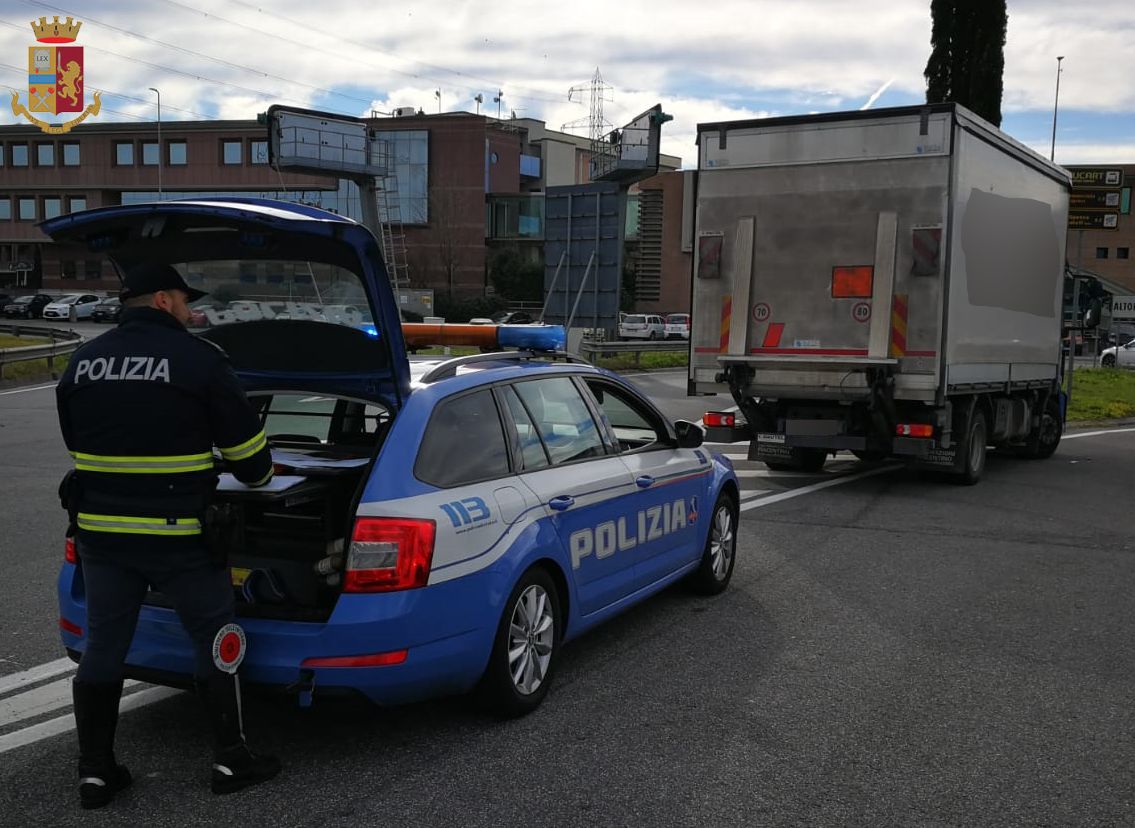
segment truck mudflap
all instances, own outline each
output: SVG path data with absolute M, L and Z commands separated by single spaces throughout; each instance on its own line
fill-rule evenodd
M 749 446 L 748 459 L 787 464 L 793 462 L 795 458 L 791 448 L 785 444 L 785 435 L 781 433 L 763 432 L 754 434 Z

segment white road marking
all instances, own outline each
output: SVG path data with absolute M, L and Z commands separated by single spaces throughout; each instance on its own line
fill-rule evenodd
M 67 714 L 0 737 L 0 754 L 44 739 L 71 731 L 75 728 L 74 714 Z M 184 691 L 173 688 L 160 687 L 153 687 L 125 696 L 120 704 L 120 712 L 127 712 L 165 699 Z
M 0 396 L 30 392 L 31 391 L 35 391 L 55 388 L 56 384 L 54 384 L 32 387 L 22 388 L 0 392 Z
M 751 509 L 760 508 L 817 491 L 855 481 L 868 477 L 891 472 L 903 467 L 899 465 L 892 465 L 871 469 L 858 474 L 843 476 L 787 491 L 744 503 L 740 507 L 740 511 L 747 511 Z
M 741 493 L 741 501 L 745 502 L 761 496 L 775 492 L 775 489 L 755 489 L 751 490 L 743 490 Z
M 68 657 L 64 657 L 20 672 L 0 677 L 0 695 L 29 684 L 35 683 L 68 672 L 77 668 L 77 664 Z
M 1080 433 L 1062 436 L 1062 440 L 1074 439 L 1112 434 L 1135 432 L 1135 428 L 1118 428 L 1116 429 L 1111 429 Z
M 0 700 L 0 727 L 6 727 L 20 721 L 37 717 L 49 712 L 68 706 L 72 703 L 71 678 L 65 678 Z M 136 681 L 126 681 L 123 687 L 130 687 L 139 683 Z

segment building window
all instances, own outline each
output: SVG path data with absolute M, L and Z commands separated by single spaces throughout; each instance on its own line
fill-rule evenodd
M 129 166 L 134 165 L 134 146 L 132 142 L 115 142 L 115 164 L 119 166 Z
M 57 217 L 62 214 L 62 199 L 59 197 L 45 197 L 43 201 L 43 215 L 44 219 L 49 219 Z
M 36 199 L 33 197 L 20 197 L 18 201 L 19 219 L 22 221 L 32 221 L 36 220 Z
M 75 261 L 71 260 L 63 260 L 61 263 L 61 277 L 65 280 L 77 280 L 77 270 Z
M 1116 258 L 1119 259 L 1129 259 L 1129 247 L 1118 247 L 1116 253 L 1117 253 Z
M 12 216 L 11 205 L 11 199 L 7 197 L 2 197 L 0 200 L 0 220 L 11 220 Z
M 170 165 L 187 165 L 187 145 L 185 141 L 170 141 L 168 144 L 168 156 L 167 163 Z
M 1095 259 L 1108 259 L 1108 247 L 1097 247 Z
M 89 280 L 97 280 L 101 279 L 102 271 L 102 264 L 100 260 L 85 260 L 85 278 Z
M 62 145 L 63 155 L 63 166 L 80 166 L 80 145 L 77 143 L 65 143 Z
M 429 157 L 429 132 L 425 130 L 404 130 L 400 131 L 378 131 L 377 137 L 387 142 L 388 157 L 395 174 L 399 196 L 398 201 L 402 222 L 406 224 L 426 224 L 429 219 L 428 177 Z
M 242 153 L 243 145 L 242 141 L 238 140 L 224 140 L 222 143 L 222 163 L 225 165 L 239 165 L 243 163 Z
M 36 146 L 36 165 L 42 167 L 49 167 L 54 166 L 54 144 L 50 143 L 38 143 Z
M 142 143 L 142 165 L 158 165 L 159 159 L 159 145 L 155 142 L 146 141 Z
M 14 144 L 10 146 L 11 154 L 11 165 L 17 167 L 27 167 L 29 163 L 28 145 L 24 144 Z
M 254 140 L 250 142 L 250 160 L 252 164 L 268 164 L 268 145 L 267 141 L 260 141 Z
M 71 197 L 69 201 L 69 212 L 74 213 L 87 209 L 87 201 L 86 197 Z

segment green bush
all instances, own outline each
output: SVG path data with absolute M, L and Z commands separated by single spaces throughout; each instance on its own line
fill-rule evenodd
M 489 278 L 497 294 L 511 302 L 528 301 L 537 302 L 542 301 L 544 293 L 544 268 L 542 263 L 529 260 L 516 248 L 503 248 L 493 252 L 489 260 Z

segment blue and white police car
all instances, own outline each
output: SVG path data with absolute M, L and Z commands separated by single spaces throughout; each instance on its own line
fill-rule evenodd
M 739 488 L 729 461 L 704 449 L 699 425 L 671 421 L 621 377 L 562 355 L 563 329 L 551 326 L 501 326 L 498 352 L 410 363 L 397 307 L 373 234 L 351 220 L 305 206 L 251 199 L 217 199 L 103 208 L 60 217 L 41 225 L 50 236 L 107 255 L 122 268 L 142 260 L 174 264 L 190 284 L 210 292 L 201 334 L 225 349 L 262 419 L 278 472 L 269 487 L 249 489 L 221 473 L 218 494 L 237 516 L 226 535 L 238 617 L 249 645 L 241 671 L 246 682 L 291 689 L 305 704 L 325 693 L 357 691 L 384 705 L 477 689 L 503 714 L 520 714 L 535 708 L 546 695 L 562 644 L 678 580 L 707 595 L 725 590 L 734 568 Z M 189 641 L 165 596 L 149 593 L 127 659 L 129 676 L 177 686 L 189 683 L 193 661 Z M 74 658 L 84 650 L 85 601 L 82 568 L 71 548 L 58 582 L 63 644 Z

